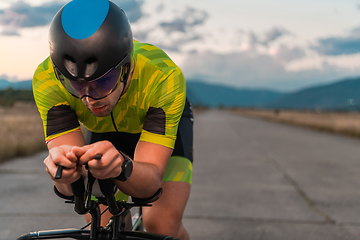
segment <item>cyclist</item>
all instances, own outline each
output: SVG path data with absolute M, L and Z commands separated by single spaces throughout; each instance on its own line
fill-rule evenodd
M 147 231 L 185 239 L 190 238 L 182 223 L 182 217 L 190 192 L 192 177 L 192 109 L 186 98 L 186 87 L 184 77 L 179 67 L 160 49 L 152 45 L 133 40 L 130 24 L 123 10 L 112 2 L 107 0 L 73 0 L 65 5 L 54 17 L 50 25 L 49 37 L 50 55 L 36 69 L 33 79 L 33 91 L 36 103 L 43 122 L 45 138 L 50 153 L 44 161 L 46 169 L 53 181 L 57 193 L 66 196 L 72 196 L 70 184 L 86 174 L 85 162 L 95 178 L 102 179 L 112 178 L 117 188 L 116 199 L 127 199 L 128 195 L 143 198 L 151 197 L 161 186 L 164 190 L 161 198 L 143 212 L 144 224 Z M 54 178 L 58 165 L 65 167 L 61 179 Z M 84 137 L 79 121 L 87 132 Z M 102 159 L 96 161 L 95 156 L 100 154 Z

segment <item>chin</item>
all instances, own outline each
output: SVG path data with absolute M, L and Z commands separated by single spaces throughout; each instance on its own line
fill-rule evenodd
M 96 113 L 91 111 L 92 114 L 97 117 L 105 117 L 107 116 L 112 112 L 110 111 L 96 112 Z

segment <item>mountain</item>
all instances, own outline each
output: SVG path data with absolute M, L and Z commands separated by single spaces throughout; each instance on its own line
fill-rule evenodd
M 360 77 L 356 78 L 340 80 L 334 83 L 316 86 L 289 93 L 284 93 L 262 89 L 253 89 L 253 90 L 228 87 L 220 85 L 215 85 L 197 81 L 187 81 L 187 89 L 188 98 L 196 105 L 210 107 L 217 107 L 221 106 L 230 107 L 255 107 L 277 109 L 298 109 L 321 110 L 360 110 Z
M 312 109 L 335 110 L 360 110 L 360 78 L 354 78 L 352 79 L 346 79 L 330 84 L 322 85 L 308 88 L 281 96 L 277 99 L 266 106 L 272 108 L 282 108 L 293 109 Z
M 249 89 L 226 86 L 219 84 L 212 84 L 197 80 L 191 79 L 187 81 L 187 96 L 194 106 L 199 106 L 215 108 L 220 107 L 237 107 L 283 109 L 306 109 L 339 110 L 360 110 L 360 77 L 356 78 L 344 79 L 333 83 L 316 86 L 289 93 L 280 92 L 264 89 Z M 0 90 L 4 90 L 11 88 L 14 90 L 31 90 L 32 84 L 32 80 L 17 82 L 10 82 L 0 78 Z
M 240 89 L 233 87 L 229 87 L 218 84 L 211 84 L 200 81 L 194 80 L 188 80 L 187 83 L 187 96 L 194 106 L 217 107 L 222 107 L 220 106 L 229 107 L 265 107 L 268 103 L 273 101 L 284 95 L 284 93 L 269 90 L 261 89 Z
M 9 88 L 11 88 L 15 90 L 31 90 L 32 86 L 32 82 L 31 80 L 15 82 L 11 82 L 4 79 L 0 79 L 0 90 L 5 90 Z

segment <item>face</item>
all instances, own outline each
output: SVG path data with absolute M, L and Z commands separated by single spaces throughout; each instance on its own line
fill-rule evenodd
M 108 115 L 109 115 L 116 105 L 120 97 L 124 85 L 122 82 L 121 84 L 116 90 L 106 97 L 102 99 L 98 100 L 95 100 L 89 97 L 86 97 L 82 98 L 82 101 L 85 105 L 92 113 L 94 116 L 99 117 L 104 117 Z
M 111 94 L 104 98 L 99 100 L 95 100 L 89 97 L 86 97 L 82 98 L 82 100 L 86 107 L 91 111 L 94 116 L 99 117 L 104 117 L 110 114 L 117 104 L 124 87 L 124 83 L 121 83 L 119 87 L 113 92 Z M 132 67 L 131 71 L 127 80 L 126 88 L 124 89 L 124 93 L 126 92 L 130 84 L 132 77 L 134 69 L 135 62 L 133 61 Z

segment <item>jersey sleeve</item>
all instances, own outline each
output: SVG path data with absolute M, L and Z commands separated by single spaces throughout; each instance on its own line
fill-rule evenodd
M 186 86 L 185 79 L 181 71 L 178 67 L 172 67 L 170 71 L 165 74 L 156 70 L 150 78 L 154 79 L 154 83 L 149 95 L 149 106 L 141 135 L 140 140 L 156 143 L 170 148 L 174 148 L 177 132 L 179 122 L 184 108 L 186 96 Z
M 49 58 L 39 65 L 34 74 L 33 79 L 33 95 L 43 123 L 44 133 L 46 142 L 47 142 L 57 137 L 73 131 L 80 131 L 80 126 L 75 112 L 71 108 L 69 102 L 69 98 L 64 91 L 64 90 L 57 81 L 54 73 L 50 59 Z

